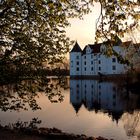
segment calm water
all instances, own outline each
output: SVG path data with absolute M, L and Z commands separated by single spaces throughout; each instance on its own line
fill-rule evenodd
M 139 106 L 140 97 L 136 94 L 131 93 L 126 91 L 123 87 L 121 87 L 120 83 L 106 82 L 102 82 L 95 80 L 70 80 L 65 80 L 62 88 L 57 84 L 57 80 L 51 80 L 50 82 L 55 84 L 58 87 L 53 89 L 52 93 L 57 93 L 56 96 L 51 96 L 51 97 L 47 95 L 43 92 L 39 92 L 32 96 L 33 99 L 34 97 L 33 104 L 36 99 L 36 103 L 41 107 L 41 110 L 37 110 L 33 111 L 29 106 L 29 104 L 25 104 L 26 108 L 28 108 L 28 112 L 26 109 L 25 112 L 22 108 L 13 110 L 12 109 L 8 109 L 4 111 L 0 111 L 0 123 L 3 125 L 14 123 L 19 120 L 22 121 L 30 121 L 33 117 L 38 117 L 43 122 L 38 126 L 43 127 L 55 127 L 62 130 L 66 132 L 78 134 L 85 134 L 89 136 L 103 136 L 107 138 L 112 138 L 116 140 L 139 140 L 140 138 L 140 104 Z M 17 95 L 10 85 L 10 89 L 8 93 L 13 96 L 7 96 L 4 98 L 10 98 L 15 97 L 13 98 L 19 101 L 17 102 L 22 104 L 24 100 L 31 100 L 30 96 L 26 95 L 27 98 Z M 1 93 L 0 104 L 7 107 L 7 104 L 2 104 L 2 102 L 5 102 Z M 56 100 L 61 97 L 59 96 L 64 97 L 64 101 L 60 100 L 57 103 Z M 14 101 L 11 99 L 7 99 L 11 105 Z M 4 86 L 0 88 L 7 90 Z M 1 109 L 4 110 L 2 106 Z

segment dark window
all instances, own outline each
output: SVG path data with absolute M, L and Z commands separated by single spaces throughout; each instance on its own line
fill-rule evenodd
M 79 90 L 77 90 L 77 94 L 79 94 Z
M 85 66 L 85 70 L 86 72 L 86 68 Z
M 116 66 L 112 66 L 112 70 L 116 70 Z
M 76 56 L 77 59 L 79 59 L 79 56 Z
M 93 67 L 91 67 L 91 71 L 93 71 Z
M 112 62 L 116 62 L 116 58 L 112 58 Z
M 86 61 L 84 63 L 86 66 Z
M 99 67 L 99 72 L 101 69 L 101 67 Z
M 93 64 L 93 61 L 91 61 L 91 64 Z
M 98 63 L 101 64 L 101 61 L 99 59 Z
M 77 65 L 79 65 L 79 61 L 77 61 Z
M 116 99 L 116 94 L 113 94 L 113 99 Z
M 83 57 L 86 59 L 86 56 Z
M 76 70 L 79 71 L 79 67 L 78 66 Z
M 86 89 L 86 84 L 85 87 Z
M 77 84 L 77 88 L 79 88 L 79 84 Z

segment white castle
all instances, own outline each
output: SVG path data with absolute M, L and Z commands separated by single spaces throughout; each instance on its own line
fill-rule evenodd
M 117 57 L 114 55 L 107 57 L 104 52 L 105 52 L 106 47 L 106 43 L 95 44 L 91 45 L 91 44 L 84 46 L 86 47 L 82 50 L 78 44 L 77 41 L 74 46 L 70 52 L 70 76 L 96 76 L 100 74 L 108 75 L 115 74 L 125 74 L 127 70 L 127 68 L 126 64 L 120 64 Z M 126 52 L 125 53 L 125 48 L 131 45 L 131 41 L 126 42 L 120 43 L 119 43 L 113 46 L 113 50 L 119 54 L 120 56 L 124 57 Z

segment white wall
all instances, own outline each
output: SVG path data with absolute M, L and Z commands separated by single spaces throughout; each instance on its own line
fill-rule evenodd
M 116 56 L 114 56 L 108 57 L 100 53 L 94 54 L 96 53 L 91 53 L 91 51 L 90 47 L 87 47 L 86 50 L 86 54 L 83 54 L 82 56 L 81 52 L 71 52 L 70 55 L 70 74 L 71 76 L 81 75 L 89 76 L 92 75 L 98 75 L 98 71 L 99 72 L 103 74 L 121 74 L 125 73 L 126 69 L 126 66 L 124 64 L 120 64 L 117 60 Z M 124 56 L 125 54 L 124 49 L 119 47 L 120 46 L 115 46 L 113 49 L 121 55 Z M 79 65 L 77 65 L 77 62 L 79 62 Z M 79 59 L 77 59 L 77 57 L 78 55 Z M 112 60 L 115 59 L 115 61 Z M 80 68 L 79 69 L 79 70 L 76 69 Z
M 71 52 L 70 55 L 70 75 L 74 75 L 72 76 L 77 75 L 79 75 L 80 77 L 81 73 L 82 65 L 81 64 L 82 60 L 81 59 L 81 52 Z

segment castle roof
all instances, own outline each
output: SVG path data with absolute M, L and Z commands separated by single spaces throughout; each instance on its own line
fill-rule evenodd
M 102 43 L 98 44 L 91 45 L 91 44 L 88 45 L 92 50 L 93 53 L 100 53 L 100 48 L 102 44 Z
M 77 44 L 77 40 L 74 46 L 71 51 L 72 52 L 82 52 L 82 51 L 78 43 Z
M 127 47 L 125 48 L 129 47 L 132 42 L 133 41 L 125 41 L 127 42 L 122 42 L 121 46 L 123 47 Z
M 86 54 L 86 48 L 89 47 L 91 48 L 93 54 L 94 53 L 100 53 L 100 48 L 102 44 L 102 43 L 98 44 L 90 44 L 86 45 L 83 51 L 83 54 Z

